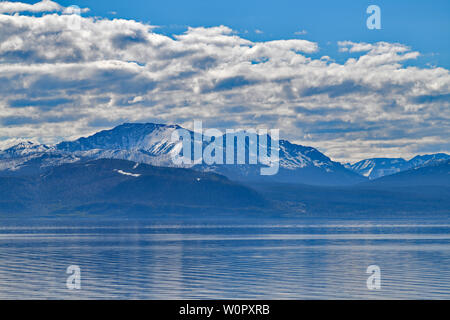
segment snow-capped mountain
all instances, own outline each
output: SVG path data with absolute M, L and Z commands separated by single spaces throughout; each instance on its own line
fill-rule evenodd
M 439 159 L 439 160 L 430 162 L 430 161 L 416 167 L 401 172 L 396 174 L 387 176 L 365 183 L 365 185 L 383 187 L 402 187 L 425 186 L 443 186 L 450 187 L 450 160 L 445 160 Z
M 133 124 L 127 123 L 109 130 L 105 130 L 88 137 L 68 142 L 62 142 L 53 146 L 36 145 L 31 143 L 14 147 L 0 152 L 0 170 L 5 170 L 13 173 L 27 169 L 28 171 L 68 162 L 74 162 L 85 159 L 98 159 L 105 158 L 126 160 L 158 166 L 173 167 L 172 154 L 179 151 L 178 144 L 171 141 L 172 133 L 180 126 L 148 123 L 144 124 Z M 234 180 L 249 181 L 261 180 L 277 182 L 284 182 L 323 185 L 344 185 L 358 183 L 366 179 L 347 169 L 341 164 L 332 160 L 314 148 L 293 144 L 285 140 L 280 140 L 279 167 L 279 173 L 273 176 L 260 176 L 260 165 L 214 165 L 198 164 L 192 167 L 200 171 L 210 171 L 222 174 Z M 246 144 L 246 154 L 248 151 L 248 144 Z
M 109 130 L 104 130 L 86 138 L 81 138 L 75 141 L 67 142 L 62 142 L 56 145 L 55 149 L 60 152 L 73 154 L 82 157 L 98 159 L 103 158 L 121 159 L 159 166 L 173 166 L 171 158 L 177 144 L 172 142 L 171 138 L 174 131 L 182 127 L 175 125 L 168 125 L 148 123 L 144 124 L 136 124 L 126 123 Z
M 69 153 L 61 153 L 53 146 L 49 146 L 28 141 L 26 142 L 22 142 L 5 150 L 0 151 L 0 171 L 4 174 L 13 174 L 18 171 L 21 171 L 21 174 L 35 171 L 40 169 L 59 165 L 65 163 L 72 163 L 81 160 L 82 158 Z
M 420 155 L 416 156 L 410 160 L 409 161 L 410 164 L 411 162 L 412 168 L 423 166 L 437 162 L 444 161 L 450 159 L 450 155 L 448 155 L 444 153 L 439 153 L 435 154 L 425 155 Z
M 81 160 L 106 158 L 127 160 L 159 166 L 172 166 L 171 153 L 175 145 L 171 140 L 171 135 L 174 130 L 181 127 L 155 124 L 124 124 L 109 130 L 104 130 L 86 138 L 81 138 L 74 141 L 64 142 L 51 146 L 37 144 L 30 142 L 22 143 L 0 152 L 0 170 L 9 174 L 28 172 L 47 168 L 65 163 L 73 163 Z
M 15 158 L 23 156 L 31 155 L 36 153 L 49 151 L 48 150 L 51 148 L 47 146 L 42 144 L 38 144 L 30 141 L 25 141 L 27 142 L 22 142 L 1 152 L 0 155 L 1 153 L 2 158 Z
M 70 152 L 87 151 L 99 149 L 104 150 L 146 150 L 155 153 L 164 153 L 170 143 L 172 132 L 182 127 L 174 125 L 152 124 L 154 123 L 138 124 L 126 123 L 109 130 L 101 131 L 87 138 L 81 138 L 77 140 L 68 142 L 62 142 L 56 145 L 56 149 Z
M 370 179 L 375 179 L 380 177 L 397 173 L 401 171 L 406 170 L 410 168 L 407 161 L 401 158 L 373 158 L 360 161 L 356 163 L 345 165 L 350 169 L 357 173 Z
M 442 153 L 436 153 L 438 154 L 424 155 L 419 155 L 409 160 L 406 160 L 402 158 L 375 158 L 363 160 L 353 164 L 347 164 L 346 167 L 351 170 L 372 180 L 375 179 L 405 171 L 414 168 L 423 166 L 438 161 L 446 160 L 450 159 L 449 155 Z
M 358 183 L 366 180 L 365 178 L 345 168 L 342 164 L 333 161 L 315 148 L 293 144 L 285 140 L 279 140 L 279 170 L 277 174 L 272 176 L 261 176 L 260 171 L 261 165 L 221 165 L 207 166 L 205 165 L 193 167 L 195 168 L 199 167 L 203 171 L 212 171 L 226 176 L 232 179 L 247 182 L 256 182 L 258 181 L 271 182 L 296 183 L 312 185 L 349 185 Z

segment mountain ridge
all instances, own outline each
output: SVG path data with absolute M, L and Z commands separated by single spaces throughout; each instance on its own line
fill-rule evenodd
M 128 160 L 157 166 L 176 167 L 172 161 L 172 154 L 178 151 L 176 142 L 171 142 L 171 136 L 174 131 L 181 128 L 180 126 L 149 123 L 125 123 L 111 129 L 100 131 L 90 136 L 80 138 L 74 141 L 64 141 L 52 146 L 47 146 L 32 144 L 19 145 L 0 152 L 0 170 L 13 174 L 22 170 L 32 164 L 36 170 L 67 162 L 74 162 L 82 160 L 107 158 Z M 315 184 L 349 184 L 361 182 L 365 179 L 348 170 L 339 163 L 332 160 L 313 147 L 307 147 L 293 144 L 285 140 L 280 140 L 280 173 L 270 178 L 261 177 L 259 170 L 262 165 L 207 165 L 203 164 L 183 165 L 201 171 L 216 172 L 232 179 L 244 181 L 251 180 L 272 180 L 280 182 L 293 182 Z M 250 147 L 246 141 L 246 153 Z
M 362 183 L 361 185 L 365 186 L 388 187 L 403 187 L 426 186 L 435 186 L 450 187 L 450 159 L 430 162 L 421 165 L 392 175 L 381 177 L 377 179 Z
M 346 164 L 345 166 L 349 169 L 372 180 L 408 170 L 417 167 L 423 166 L 433 162 L 450 159 L 450 155 L 443 153 L 436 153 L 434 154 L 417 155 L 409 160 L 405 160 L 404 158 L 375 158 L 365 159 L 352 164 Z
M 23 142 L 4 150 L 0 150 L 0 171 L 5 175 L 11 175 L 43 169 L 57 165 L 92 159 L 120 159 L 164 167 L 178 167 L 172 161 L 172 154 L 178 151 L 176 142 L 171 141 L 172 132 L 183 127 L 175 124 L 137 123 L 125 123 L 110 129 L 102 130 L 87 137 L 82 137 L 73 141 L 63 141 L 54 145 L 47 145 L 30 142 Z M 450 156 L 443 154 L 416 156 L 408 161 L 403 159 L 377 158 L 363 160 L 353 164 L 342 164 L 333 160 L 315 148 L 292 143 L 286 140 L 279 140 L 279 163 L 280 169 L 277 175 L 269 177 L 260 176 L 261 165 L 208 165 L 204 164 L 181 165 L 181 167 L 190 167 L 198 171 L 215 172 L 226 176 L 234 180 L 241 181 L 295 183 L 317 185 L 349 185 L 361 183 L 368 179 L 374 179 L 399 172 Z M 246 154 L 250 151 L 246 141 Z M 187 130 L 193 136 L 193 131 Z M 203 141 L 203 150 L 205 145 Z

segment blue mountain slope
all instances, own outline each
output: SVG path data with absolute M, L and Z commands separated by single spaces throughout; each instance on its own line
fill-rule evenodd
M 66 164 L 49 168 L 41 174 L 24 177 L 0 177 L 0 213 L 10 213 L 40 215 L 98 213 L 112 215 L 134 214 L 147 215 L 154 213 L 221 212 L 256 210 L 261 213 L 270 205 L 257 192 L 217 174 L 198 172 L 190 169 L 158 167 L 115 159 L 100 159 Z

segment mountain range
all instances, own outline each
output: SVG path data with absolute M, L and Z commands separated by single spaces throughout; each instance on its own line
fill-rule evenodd
M 414 168 L 441 161 L 450 159 L 449 155 L 442 153 L 436 153 L 438 154 L 424 155 L 419 155 L 409 160 L 406 160 L 402 158 L 375 158 L 363 160 L 353 164 L 346 164 L 345 167 L 372 180 L 382 177 L 394 174 Z
M 91 136 L 80 138 L 74 141 L 66 141 L 50 146 L 28 142 L 24 142 L 0 152 L 0 174 L 6 176 L 18 176 L 44 170 L 48 168 L 67 163 L 97 159 L 120 159 L 162 167 L 175 167 L 172 161 L 172 154 L 177 151 L 177 143 L 172 142 L 171 137 L 173 132 L 181 127 L 177 125 L 169 125 L 149 123 L 141 124 L 126 123 L 109 130 L 101 131 Z M 247 182 L 271 182 L 294 183 L 329 186 L 352 185 L 425 165 L 441 160 L 450 159 L 447 154 L 438 154 L 422 156 L 418 156 L 408 161 L 401 159 L 367 159 L 351 165 L 346 165 L 333 161 L 315 148 L 291 143 L 286 140 L 280 140 L 279 167 L 279 173 L 273 176 L 260 176 L 260 165 L 217 165 L 195 164 L 189 167 L 197 171 L 218 173 L 236 181 Z M 246 150 L 248 153 L 248 142 L 246 142 Z
M 403 187 L 426 186 L 441 186 L 450 187 L 450 159 L 437 161 L 425 162 L 426 164 L 419 165 L 392 175 L 387 175 L 377 179 L 373 180 L 368 183 L 363 183 L 362 185 L 376 186 L 380 187 L 384 186 L 393 187 Z
M 310 214 L 349 214 L 353 213 L 388 214 L 423 212 L 440 214 L 447 213 L 450 206 L 450 158 L 445 154 L 418 156 L 408 161 L 401 159 L 368 159 L 353 165 L 341 165 L 314 148 L 295 144 L 280 139 L 279 173 L 273 176 L 260 176 L 260 165 L 213 165 L 199 164 L 175 166 L 171 160 L 178 147 L 171 139 L 173 131 L 182 127 L 174 125 L 148 124 L 124 124 L 109 130 L 105 130 L 88 137 L 49 146 L 30 142 L 24 142 L 0 152 L 0 211 L 2 215 L 32 214 L 42 216 L 104 216 L 125 217 L 160 214 L 233 214 L 284 214 L 291 216 Z M 248 153 L 249 144 L 247 140 L 245 146 Z
M 89 137 L 50 146 L 35 144 L 31 142 L 22 143 L 0 152 L 0 170 L 5 174 L 14 175 L 40 170 L 57 165 L 92 159 L 122 159 L 155 166 L 174 167 L 172 160 L 172 154 L 177 151 L 176 144 L 171 139 L 173 131 L 182 128 L 176 125 L 148 124 L 131 124 L 127 123 L 111 129 L 99 132 Z M 292 144 L 285 140 L 280 140 L 280 169 L 277 175 L 264 177 L 260 175 L 260 165 L 215 165 L 195 164 L 191 166 L 194 170 L 219 173 L 237 181 L 269 181 L 299 183 L 318 185 L 348 185 L 364 181 L 366 178 L 345 168 L 342 164 L 335 162 L 314 148 Z M 246 141 L 246 150 L 248 153 L 248 141 Z

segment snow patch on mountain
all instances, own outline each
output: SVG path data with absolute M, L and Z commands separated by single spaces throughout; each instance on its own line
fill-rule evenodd
M 120 174 L 133 177 L 139 177 L 142 175 L 140 174 L 135 174 L 127 172 L 124 171 L 119 169 L 115 169 L 114 171 Z

